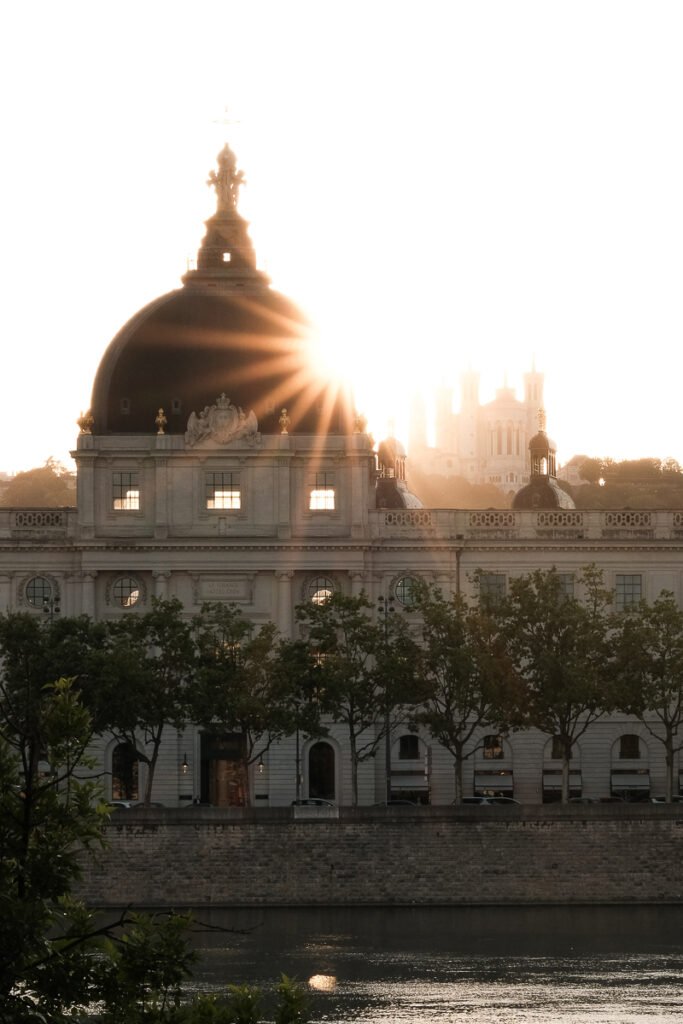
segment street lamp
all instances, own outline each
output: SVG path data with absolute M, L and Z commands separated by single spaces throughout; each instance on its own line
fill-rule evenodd
M 387 804 L 391 801 L 392 787 L 391 737 L 390 704 L 387 685 L 385 680 L 385 788 Z M 394 598 L 392 594 L 385 598 L 382 594 L 378 599 L 378 614 L 383 627 L 384 647 L 385 659 L 388 651 L 389 639 L 389 615 L 394 612 Z
M 52 623 L 55 614 L 60 614 L 60 603 L 58 597 L 54 597 L 50 594 L 43 597 L 42 605 L 44 614 L 48 615 L 48 621 Z

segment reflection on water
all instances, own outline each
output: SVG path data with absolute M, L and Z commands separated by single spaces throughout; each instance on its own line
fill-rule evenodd
M 217 990 L 229 983 L 252 983 L 272 990 L 282 972 L 308 983 L 314 1022 L 424 1024 L 468 1020 L 476 1024 L 653 1024 L 683 1019 L 683 907 L 627 908 L 485 908 L 289 909 L 196 911 L 196 918 L 211 928 L 196 935 L 201 958 L 193 979 L 196 990 Z

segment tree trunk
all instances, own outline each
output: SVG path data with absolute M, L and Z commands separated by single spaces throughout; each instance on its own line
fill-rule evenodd
M 358 770 L 357 747 L 355 734 L 351 728 L 350 733 L 350 746 L 351 762 L 352 806 L 355 807 L 358 805 Z
M 665 741 L 665 761 L 666 767 L 665 790 L 665 798 L 667 803 L 670 803 L 674 794 L 674 761 L 673 738 L 668 729 Z
M 562 780 L 561 783 L 561 803 L 566 805 L 569 801 L 570 793 L 570 763 L 572 752 L 572 745 L 570 740 L 566 736 L 563 740 Z
M 455 794 L 454 803 L 457 805 L 461 804 L 463 799 L 463 763 L 462 750 L 458 748 L 456 751 L 454 761 L 454 786 Z
M 153 740 L 152 756 L 147 761 L 148 767 L 144 798 L 144 807 L 150 807 L 151 799 L 156 766 L 158 758 L 161 741 L 161 734 Z

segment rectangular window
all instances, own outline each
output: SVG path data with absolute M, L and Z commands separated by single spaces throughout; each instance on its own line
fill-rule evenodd
M 113 472 L 113 506 L 114 510 L 140 510 L 140 493 L 137 472 Z
M 573 573 L 558 573 L 558 579 L 560 584 L 559 591 L 562 596 L 570 599 L 574 597 L 574 591 L 575 577 Z
M 616 608 L 620 611 L 639 603 L 642 597 L 642 576 L 639 574 L 617 574 L 615 587 L 616 597 Z
M 503 599 L 506 593 L 506 575 L 497 573 L 482 573 L 479 577 L 479 591 L 481 600 L 486 603 L 494 603 Z
M 206 472 L 205 481 L 206 509 L 241 509 L 241 494 L 239 486 L 239 475 L 231 472 Z
M 411 734 L 403 734 L 399 740 L 399 759 L 412 760 L 418 760 L 420 756 L 419 747 L 419 740 L 417 735 Z
M 331 511 L 335 510 L 335 492 L 333 474 L 324 472 L 320 472 L 315 474 L 315 484 L 310 493 L 309 509 Z
M 639 737 L 634 734 L 625 734 L 620 737 L 619 756 L 620 759 L 639 759 L 640 755 L 640 748 Z

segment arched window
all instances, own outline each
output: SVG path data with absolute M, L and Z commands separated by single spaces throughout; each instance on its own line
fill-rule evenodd
M 318 798 L 332 801 L 336 799 L 335 773 L 335 751 L 330 743 L 319 741 L 311 746 L 308 756 L 308 794 L 310 798 Z
M 623 734 L 619 739 L 619 750 L 618 755 L 619 759 L 639 759 L 641 755 L 640 748 L 640 739 L 638 735 L 634 734 Z
M 402 576 L 396 582 L 394 586 L 394 594 L 399 603 L 405 607 L 412 607 L 415 603 L 415 590 L 417 583 L 416 577 L 408 576 Z
M 420 756 L 419 737 L 415 734 L 410 733 L 400 736 L 399 741 L 399 745 L 398 756 L 400 760 L 418 760 Z
M 307 599 L 314 603 L 319 605 L 325 603 L 334 594 L 334 583 L 329 577 L 323 576 L 318 576 L 308 582 L 306 595 Z
M 49 580 L 43 576 L 35 576 L 30 579 L 26 585 L 26 598 L 29 604 L 35 608 L 43 608 L 53 597 L 53 587 Z
M 132 577 L 119 577 L 114 583 L 113 588 L 113 597 L 116 604 L 124 608 L 128 608 L 133 606 L 139 602 L 141 595 L 141 589 L 137 580 Z
M 112 751 L 112 799 L 117 800 L 123 799 L 132 800 L 139 800 L 138 764 L 139 764 L 134 747 L 128 743 L 119 743 Z

